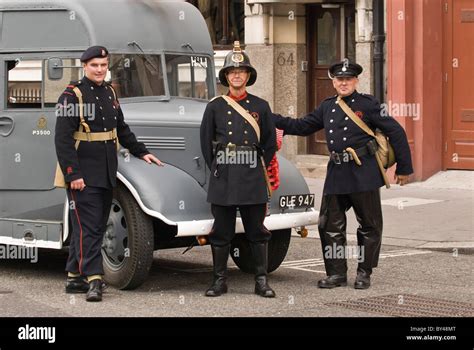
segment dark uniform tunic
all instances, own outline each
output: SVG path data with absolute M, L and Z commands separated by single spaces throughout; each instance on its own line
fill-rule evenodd
M 268 195 L 264 170 L 260 158 L 255 151 L 263 155 L 265 164 L 269 164 L 276 151 L 276 133 L 272 118 L 272 113 L 267 102 L 251 94 L 245 95 L 235 100 L 256 119 L 260 127 L 260 144 L 252 126 L 222 98 L 218 98 L 210 102 L 205 110 L 201 126 L 201 148 L 207 165 L 211 170 L 207 201 L 212 204 L 211 208 L 215 221 L 209 236 L 210 243 L 215 246 L 226 246 L 230 243 L 235 233 L 236 211 L 239 209 L 247 238 L 252 242 L 266 241 L 270 239 L 271 233 L 264 227 L 263 223 L 265 218 Z M 253 147 L 254 157 L 254 164 L 218 164 L 216 151 L 225 152 L 225 146 L 231 143 L 237 146 Z
M 318 227 L 320 235 L 327 275 L 345 275 L 347 271 L 346 260 L 331 254 L 336 250 L 346 245 L 346 212 L 352 207 L 360 224 L 357 230 L 358 245 L 364 249 L 358 268 L 358 272 L 370 276 L 373 267 L 377 266 L 380 251 L 383 223 L 379 188 L 385 184 L 374 155 L 367 154 L 360 157 L 361 162 L 360 166 L 348 157 L 337 162 L 330 160 L 327 167 L 327 172 L 322 200 Z M 348 146 L 354 149 L 363 148 L 372 138 L 347 116 L 337 103 L 337 96 L 326 99 L 311 113 L 300 119 L 285 118 L 279 115 L 274 115 L 274 120 L 277 128 L 283 129 L 285 134 L 306 136 L 324 128 L 329 151 L 341 154 Z M 372 130 L 379 129 L 387 135 L 394 149 L 397 163 L 396 174 L 407 175 L 413 173 L 410 151 L 405 131 L 397 121 L 391 117 L 382 115 L 380 103 L 372 96 L 356 92 L 342 99 Z
M 135 135 L 131 132 L 129 126 L 125 123 L 123 113 L 110 85 L 105 83 L 99 86 L 85 77 L 80 81 L 70 84 L 58 99 L 57 118 L 55 140 L 58 161 L 68 183 L 83 177 L 86 187 L 81 191 L 68 189 L 67 193 L 70 204 L 70 217 L 72 224 L 72 229 L 69 256 L 66 267 L 66 271 L 87 276 L 103 274 L 101 247 L 112 202 L 112 188 L 116 186 L 117 158 L 117 146 L 115 140 L 94 142 L 81 141 L 76 152 L 73 136 L 74 132 L 79 130 L 80 120 L 77 105 L 79 101 L 73 89 L 76 86 L 82 91 L 84 107 L 84 119 L 90 128 L 91 132 L 99 132 L 110 131 L 116 128 L 120 144 L 129 149 L 132 154 L 139 157 L 149 153 L 143 143 L 137 142 Z
M 81 141 L 77 152 L 74 145 L 73 133 L 79 129 L 79 114 L 59 116 L 57 117 L 55 140 L 58 159 L 67 183 L 82 178 L 88 186 L 107 188 L 116 187 L 117 155 L 115 141 L 97 142 L 89 142 Z M 125 122 L 119 103 L 115 98 L 111 86 L 106 82 L 100 87 L 84 76 L 82 80 L 68 86 L 59 99 L 58 104 L 64 106 L 60 109 L 67 114 L 63 107 L 79 104 L 73 89 L 76 85 L 83 93 L 83 101 L 86 106 L 85 111 L 91 110 L 88 106 L 92 106 L 94 111 L 92 115 L 83 115 L 92 132 L 99 132 L 110 131 L 116 128 L 120 144 L 124 147 L 129 149 L 134 156 L 140 157 L 149 153 L 143 143 L 137 142 L 136 137 Z
M 365 132 L 351 120 L 337 104 L 336 95 L 323 101 L 319 107 L 305 117 L 296 119 L 285 118 L 275 114 L 275 123 L 277 128 L 283 129 L 285 134 L 306 136 L 324 128 L 327 142 L 327 146 L 330 152 L 342 153 L 348 146 L 356 149 L 365 145 L 373 138 Z M 373 130 L 377 128 L 383 131 L 389 138 L 394 149 L 397 163 L 396 174 L 407 175 L 413 173 L 410 151 L 405 132 L 398 122 L 390 116 L 382 116 L 380 104 L 373 96 L 355 92 L 351 95 L 343 98 L 347 105 Z M 383 179 L 374 156 L 368 154 L 360 157 L 362 165 L 358 166 L 354 161 L 342 162 L 338 164 L 332 161 L 328 162 L 326 179 L 324 187 L 324 194 L 345 194 L 375 190 L 384 185 Z
M 247 164 L 217 164 L 217 160 L 214 154 L 213 141 L 217 141 L 222 146 L 232 143 L 236 145 L 245 146 L 258 145 L 263 153 L 265 164 L 269 164 L 276 151 L 276 136 L 270 108 L 266 101 L 256 96 L 249 94 L 237 102 L 246 110 L 248 110 L 257 121 L 260 127 L 260 144 L 254 130 L 250 124 L 222 98 L 217 98 L 209 103 L 205 111 L 201 126 L 201 147 L 207 165 L 211 171 L 207 201 L 211 203 L 221 205 L 245 205 L 266 203 L 268 199 L 267 189 L 265 181 L 264 172 L 260 159 L 256 158 L 256 167 L 252 168 Z

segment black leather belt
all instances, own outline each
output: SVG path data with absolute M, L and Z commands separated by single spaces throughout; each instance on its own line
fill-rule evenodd
M 226 144 L 220 143 L 218 143 L 216 148 L 217 152 L 219 150 L 228 150 L 229 152 L 242 151 L 253 151 L 257 150 L 257 147 L 255 146 L 250 146 L 238 145 L 231 143 Z
M 352 154 L 346 151 L 339 153 L 333 151 L 330 155 L 330 159 L 336 164 L 338 165 L 354 160 Z M 360 157 L 370 154 L 368 155 L 373 155 L 373 153 L 369 150 L 367 146 L 365 146 L 355 149 L 355 152 L 359 158 Z
M 235 144 L 230 143 L 226 145 L 225 144 L 223 148 L 225 148 L 229 150 L 230 151 L 252 151 L 256 150 L 256 148 L 252 146 L 235 145 Z

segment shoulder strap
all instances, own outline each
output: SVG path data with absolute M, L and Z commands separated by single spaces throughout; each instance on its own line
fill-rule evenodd
M 79 109 L 80 121 L 81 127 L 83 127 L 86 133 L 90 133 L 91 132 L 90 128 L 87 123 L 86 123 L 84 118 L 83 99 L 82 93 L 78 87 L 77 86 L 73 88 L 73 90 L 77 97 L 79 102 Z
M 337 98 L 338 103 L 348 117 L 350 117 L 352 121 L 356 123 L 360 128 L 368 134 L 373 137 L 375 137 L 374 133 L 361 118 L 357 117 L 353 111 L 345 102 L 339 95 Z
M 227 101 L 227 103 L 233 107 L 243 118 L 247 120 L 247 121 L 253 128 L 257 136 L 258 141 L 260 141 L 260 128 L 258 124 L 252 116 L 241 106 L 234 100 L 228 96 L 222 94 L 222 98 Z
M 117 100 L 117 97 L 115 89 L 113 88 L 111 84 L 108 84 L 108 85 L 110 88 L 114 96 L 114 99 Z

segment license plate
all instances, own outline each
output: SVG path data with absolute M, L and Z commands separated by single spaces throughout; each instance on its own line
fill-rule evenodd
M 315 194 L 302 194 L 300 195 L 288 195 L 280 196 L 279 201 L 279 209 L 286 209 L 307 208 L 314 207 Z

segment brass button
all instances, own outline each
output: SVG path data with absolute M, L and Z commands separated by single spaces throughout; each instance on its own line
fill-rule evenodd
M 248 100 L 246 100 L 246 103 L 250 103 L 250 101 Z
M 231 135 L 232 135 L 232 131 L 229 131 L 228 134 Z
M 233 113 L 230 111 L 227 112 L 229 115 Z
M 245 129 L 244 134 L 248 134 L 248 131 L 246 130 Z
M 248 141 L 246 140 L 245 139 L 244 144 L 248 144 Z
M 232 125 L 232 122 L 230 121 L 229 120 L 228 125 Z

